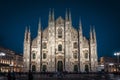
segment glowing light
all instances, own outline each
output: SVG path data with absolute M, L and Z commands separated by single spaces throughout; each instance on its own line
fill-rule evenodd
M 115 65 L 113 63 L 109 63 L 110 66 Z
M 99 65 L 102 67 L 104 67 L 104 65 Z
M 120 54 L 120 52 L 118 52 L 114 53 L 115 56 L 119 56 Z
M 5 56 L 6 54 L 4 52 L 0 52 L 0 56 Z

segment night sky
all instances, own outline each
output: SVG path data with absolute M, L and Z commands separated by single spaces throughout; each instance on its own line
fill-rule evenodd
M 23 53 L 23 44 L 25 28 L 26 26 L 30 26 L 31 30 L 32 38 L 34 38 L 37 34 L 38 22 L 39 18 L 41 18 L 42 24 L 42 28 L 44 29 L 47 27 L 48 23 L 48 18 L 49 10 L 50 8 L 54 8 L 55 15 L 55 19 L 60 16 L 65 17 L 66 8 L 70 9 L 71 10 L 72 20 L 73 21 L 72 25 L 76 28 L 78 28 L 79 20 L 80 16 L 81 18 L 81 19 L 83 27 L 83 32 L 85 36 L 89 37 L 90 25 L 95 26 L 97 38 L 98 54 L 99 58 L 101 56 L 113 56 L 113 53 L 117 51 L 120 51 L 120 10 L 120 4 L 119 0 L 94 0 L 82 0 L 84 1 L 78 0 L 53 0 L 47 0 L 49 1 L 43 0 L 18 0 L 0 0 L 0 46 L 11 49 L 17 52 L 18 53 Z

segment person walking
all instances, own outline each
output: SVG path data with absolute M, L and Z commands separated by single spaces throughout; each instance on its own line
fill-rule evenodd
M 12 72 L 8 71 L 7 79 L 9 80 L 13 80 L 11 79 L 12 77 L 11 78 L 11 73 Z
M 33 76 L 31 71 L 29 71 L 28 76 L 28 80 L 33 80 Z
M 13 70 L 12 76 L 12 80 L 15 80 L 16 79 L 15 74 L 15 72 Z

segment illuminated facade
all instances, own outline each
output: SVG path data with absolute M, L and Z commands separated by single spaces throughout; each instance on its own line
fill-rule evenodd
M 101 57 L 100 60 L 100 65 L 103 65 L 104 67 L 104 71 L 107 72 L 115 72 L 119 71 L 118 67 L 116 66 L 118 65 L 117 60 L 116 58 L 108 57 Z
M 17 55 L 14 51 L 1 47 L 0 46 L 0 68 L 0 72 L 4 72 L 13 71 L 14 69 L 14 72 L 22 72 L 23 68 L 23 56 L 21 55 Z M 1 55 L 1 54 L 5 54 L 3 55 Z
M 27 72 L 30 70 L 39 72 L 40 71 L 44 71 L 53 72 L 62 71 L 75 72 L 73 71 L 80 72 L 86 72 L 88 71 L 95 72 L 97 67 L 97 46 L 95 29 L 91 29 L 90 32 L 90 37 L 88 40 L 84 35 L 83 37 L 82 26 L 81 20 L 79 23 L 79 30 L 76 30 L 72 25 L 71 13 L 66 12 L 66 15 L 64 20 L 61 16 L 59 17 L 55 20 L 54 17 L 54 11 L 50 11 L 49 14 L 48 27 L 44 30 L 42 32 L 41 27 L 41 22 L 39 19 L 38 29 L 38 33 L 37 37 L 32 40 L 31 37 L 30 29 L 25 31 L 24 44 L 24 71 Z

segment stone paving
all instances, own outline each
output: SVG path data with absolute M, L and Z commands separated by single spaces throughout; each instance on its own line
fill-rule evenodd
M 51 74 L 33 74 L 33 80 L 120 80 L 120 76 L 119 75 L 107 74 L 67 74 L 63 75 Z M 28 80 L 28 75 L 23 74 L 21 75 L 16 75 L 16 80 Z M 0 80 L 7 80 L 7 77 L 0 77 Z

